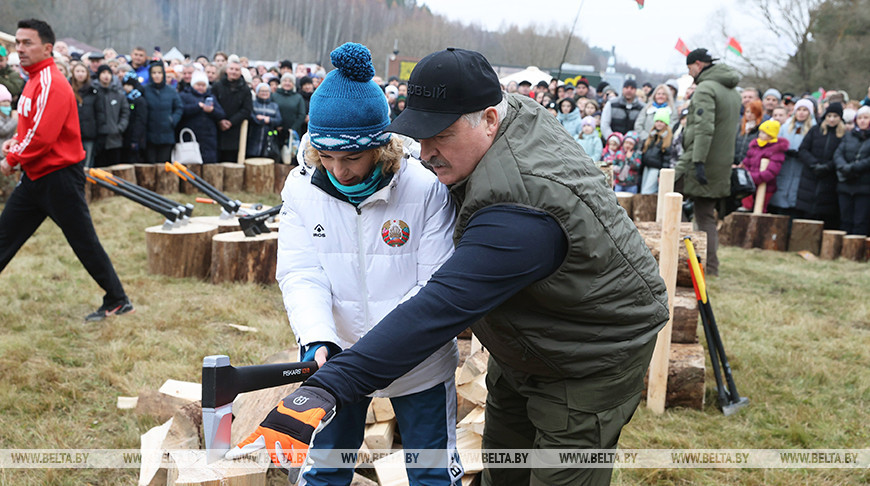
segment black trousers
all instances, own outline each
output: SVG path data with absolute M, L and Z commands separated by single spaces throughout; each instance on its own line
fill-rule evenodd
M 171 159 L 171 153 L 173 148 L 173 144 L 148 144 L 146 148 L 145 161 L 146 163 L 157 164 L 163 164 Z
M 851 194 L 840 192 L 838 195 L 841 214 L 841 230 L 848 232 L 846 234 L 870 236 L 870 194 Z
M 126 298 L 126 294 L 109 258 L 98 239 L 84 196 L 85 175 L 79 163 L 51 173 L 33 181 L 23 174 L 20 182 L 9 198 L 0 216 L 0 273 L 21 247 L 47 217 L 51 218 L 60 228 L 77 257 L 91 276 L 105 292 L 102 303 L 109 305 Z

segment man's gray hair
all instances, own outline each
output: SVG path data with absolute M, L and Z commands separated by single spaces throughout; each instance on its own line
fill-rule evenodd
M 472 128 L 477 127 L 483 119 L 483 115 L 486 109 L 475 112 L 462 114 L 462 118 L 464 118 Z M 498 122 L 500 123 L 506 117 L 508 104 L 507 96 L 503 95 L 502 99 L 498 104 L 494 105 L 498 116 Z

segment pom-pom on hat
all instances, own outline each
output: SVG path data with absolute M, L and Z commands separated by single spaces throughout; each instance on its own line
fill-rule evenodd
M 346 43 L 332 51 L 330 60 L 337 69 L 330 71 L 311 97 L 308 128 L 311 145 L 319 150 L 336 151 L 361 151 L 382 146 L 390 140 L 390 134 L 383 131 L 390 123 L 388 104 L 383 91 L 372 79 L 375 73 L 370 51 L 365 46 L 355 43 Z

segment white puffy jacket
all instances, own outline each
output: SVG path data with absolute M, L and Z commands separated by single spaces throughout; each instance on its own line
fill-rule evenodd
M 282 192 L 283 204 L 279 226 L 277 276 L 292 329 L 300 346 L 316 342 L 332 342 L 344 349 L 351 346 L 399 304 L 414 295 L 453 252 L 452 233 L 455 221 L 455 210 L 447 188 L 415 159 L 405 159 L 391 181 L 356 207 L 329 194 L 310 182 L 313 170 L 300 165 L 289 174 Z M 455 339 L 441 348 L 412 370 L 372 396 L 401 396 L 425 390 L 452 377 L 459 361 Z M 389 356 L 390 350 L 384 349 L 385 356 Z

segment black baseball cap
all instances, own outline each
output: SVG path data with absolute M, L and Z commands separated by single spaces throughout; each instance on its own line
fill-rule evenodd
M 711 63 L 717 60 L 716 58 L 712 58 L 708 52 L 706 48 L 699 48 L 694 50 L 689 53 L 686 59 L 686 66 L 693 64 L 698 61 L 706 62 Z
M 498 77 L 490 64 L 484 56 L 478 52 L 455 48 L 449 48 L 426 56 L 414 68 L 408 81 L 408 98 L 405 110 L 387 127 L 386 131 L 402 134 L 419 140 L 429 138 L 443 131 L 459 119 L 463 114 L 476 112 L 499 103 L 503 97 Z
M 629 87 L 630 88 L 637 88 L 637 84 L 636 80 L 632 79 L 626 79 L 623 84 L 623 88 Z

